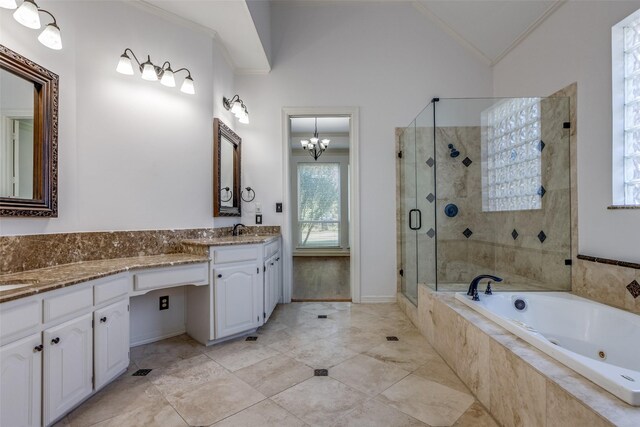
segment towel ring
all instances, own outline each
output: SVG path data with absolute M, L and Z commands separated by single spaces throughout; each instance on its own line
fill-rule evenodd
M 225 188 L 221 188 L 220 193 L 221 191 L 221 202 L 226 202 L 230 201 L 233 197 L 233 191 L 229 189 L 231 188 L 229 187 L 223 187 Z M 222 194 L 223 191 L 225 191 L 230 194 L 228 199 L 223 199 Z
M 255 192 L 251 187 L 247 187 L 243 190 L 241 192 L 241 197 L 244 202 L 250 202 L 254 200 L 255 198 Z M 244 191 L 246 190 L 249 196 L 250 195 L 251 198 L 249 199 L 245 199 L 244 196 Z

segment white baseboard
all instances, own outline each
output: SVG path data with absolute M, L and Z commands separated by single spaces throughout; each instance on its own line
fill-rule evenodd
M 396 295 L 392 295 L 394 296 L 361 296 L 360 301 L 360 303 L 395 303 L 397 300 Z
M 135 347 L 141 345 L 150 343 L 177 336 L 186 333 L 186 328 L 181 330 L 168 333 L 164 334 L 152 335 L 154 336 L 140 337 L 132 338 L 130 341 L 130 347 Z

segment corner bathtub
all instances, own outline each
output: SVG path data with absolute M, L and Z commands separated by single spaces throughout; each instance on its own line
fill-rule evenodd
M 455 298 L 585 377 L 631 405 L 640 407 L 640 316 L 563 292 L 494 292 L 493 296 L 480 293 L 480 301 L 476 302 L 464 293 L 456 293 Z

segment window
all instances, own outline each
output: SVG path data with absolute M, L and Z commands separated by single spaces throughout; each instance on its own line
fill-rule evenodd
M 341 196 L 340 163 L 299 163 L 297 168 L 298 188 L 298 246 L 303 247 L 340 247 L 340 217 L 341 207 L 340 202 Z
M 482 112 L 483 131 L 482 138 L 483 161 L 482 165 L 483 211 L 508 211 L 534 209 L 541 209 L 541 196 L 544 191 L 541 184 L 541 131 L 540 98 L 519 98 L 505 100 Z
M 640 11 L 637 11 L 612 28 L 612 30 L 613 122 L 613 183 L 614 203 L 635 206 L 640 206 Z

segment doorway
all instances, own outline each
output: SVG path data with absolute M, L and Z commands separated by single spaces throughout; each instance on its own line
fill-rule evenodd
M 357 133 L 357 108 L 301 109 L 285 109 L 283 116 L 285 151 L 285 199 L 289 207 L 283 228 L 283 236 L 286 248 L 284 285 L 285 301 L 348 301 L 359 302 L 360 293 L 358 248 L 359 244 L 358 201 L 353 196 L 358 194 Z

